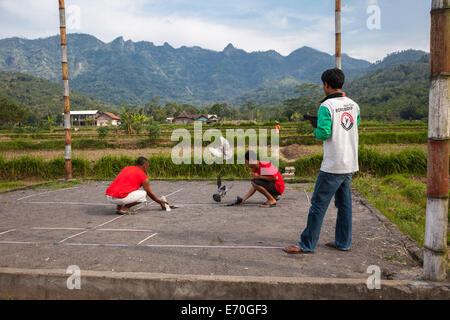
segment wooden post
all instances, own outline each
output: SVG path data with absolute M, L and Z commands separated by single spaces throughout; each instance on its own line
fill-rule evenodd
M 450 85 L 450 0 L 432 0 L 431 20 L 430 71 L 430 79 L 431 85 L 430 89 L 429 112 L 428 145 L 427 201 L 426 222 L 424 245 L 424 258 L 423 275 L 424 279 L 434 281 L 442 281 L 446 279 L 448 207 L 449 167 L 448 148 L 449 133 Z
M 341 52 L 341 0 L 335 0 L 335 34 L 336 32 L 335 39 L 335 62 L 336 68 L 342 69 Z
M 64 0 L 58 0 L 59 4 L 60 28 L 61 51 L 62 59 L 62 77 L 64 89 L 63 99 L 64 109 L 64 120 L 65 142 L 65 179 L 68 180 L 72 179 L 71 147 L 71 136 L 70 105 L 68 68 L 67 49 L 66 26 L 66 22 Z

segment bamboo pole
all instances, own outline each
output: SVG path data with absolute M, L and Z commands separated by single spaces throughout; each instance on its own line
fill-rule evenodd
M 335 53 L 335 62 L 336 68 L 342 69 L 341 50 L 341 0 L 335 0 Z
M 66 25 L 66 21 L 64 0 L 58 0 L 59 4 L 60 28 L 60 32 L 62 64 L 62 77 L 64 89 L 63 99 L 64 111 L 64 120 L 65 142 L 65 179 L 68 180 L 72 179 L 72 173 L 71 150 L 71 137 L 70 106 L 70 99 L 69 84 L 68 69 L 67 48 Z
M 449 170 L 448 143 L 450 136 L 449 126 L 450 104 L 450 0 L 432 0 L 430 50 L 430 91 L 429 114 L 428 145 L 427 201 L 426 222 L 424 245 L 424 258 L 423 275 L 424 279 L 434 281 L 442 281 L 446 279 L 447 247 L 448 204 Z

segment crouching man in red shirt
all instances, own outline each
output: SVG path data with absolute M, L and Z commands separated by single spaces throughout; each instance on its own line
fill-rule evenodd
M 284 192 L 285 190 L 285 185 L 281 173 L 269 162 L 257 160 L 257 155 L 252 151 L 250 150 L 245 153 L 245 161 L 248 167 L 252 168 L 253 170 L 251 174 L 252 178 L 252 187 L 240 203 L 241 205 L 257 191 L 263 194 L 267 198 L 267 202 L 261 205 L 261 207 L 268 208 L 276 206 L 277 201 Z
M 149 169 L 149 161 L 144 157 L 139 157 L 136 162 L 136 166 L 130 166 L 123 168 L 119 174 L 107 189 L 106 192 L 107 200 L 117 205 L 116 212 L 118 214 L 135 214 L 136 212 L 129 209 L 136 205 L 145 202 L 148 195 L 151 199 L 160 204 L 162 209 L 165 209 L 164 202 L 158 199 L 151 189 L 149 180 L 145 172 Z M 143 190 L 139 190 L 142 185 Z

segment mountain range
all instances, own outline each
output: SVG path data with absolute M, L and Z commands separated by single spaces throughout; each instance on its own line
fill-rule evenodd
M 287 56 L 283 56 L 275 51 L 246 52 L 229 44 L 221 52 L 194 47 L 186 47 L 174 48 L 167 43 L 157 46 L 150 42 L 143 41 L 139 42 L 127 41 L 120 37 L 109 43 L 103 42 L 93 36 L 85 34 L 68 34 L 68 47 L 70 87 L 76 92 L 84 94 L 91 101 L 100 100 L 113 105 L 122 103 L 143 105 L 154 97 L 159 96 L 162 102 L 173 101 L 201 106 L 221 102 L 227 102 L 231 105 L 239 105 L 256 95 L 258 102 L 268 105 L 279 103 L 295 94 L 295 85 L 302 83 L 319 83 L 321 73 L 326 69 L 334 66 L 334 56 L 308 47 L 299 48 Z M 0 71 L 11 71 L 24 73 L 55 82 L 61 82 L 61 62 L 59 36 L 31 40 L 16 38 L 0 39 Z M 415 50 L 409 50 L 404 52 L 390 55 L 383 60 L 374 64 L 364 60 L 352 58 L 344 54 L 342 58 L 343 68 L 349 80 L 403 63 L 414 62 L 426 53 Z

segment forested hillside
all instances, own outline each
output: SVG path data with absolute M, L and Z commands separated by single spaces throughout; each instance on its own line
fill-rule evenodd
M 218 101 L 230 101 L 234 98 L 270 82 L 278 81 L 288 76 L 302 82 L 319 82 L 322 71 L 334 66 L 334 56 L 308 47 L 303 47 L 294 51 L 289 56 L 283 56 L 275 51 L 255 52 L 246 52 L 237 48 L 230 44 L 220 52 L 194 47 L 173 48 L 167 43 L 159 47 L 147 41 L 138 42 L 126 41 L 120 37 L 109 43 L 105 43 L 92 36 L 85 34 L 68 34 L 69 74 L 72 88 L 81 93 L 96 97 L 108 103 L 118 105 L 123 102 L 129 104 L 144 104 L 157 95 L 164 102 L 175 101 L 197 105 L 211 104 Z M 32 40 L 13 38 L 0 40 L 0 71 L 13 71 L 22 72 L 53 81 L 60 81 L 60 60 L 59 35 L 47 38 Z M 369 62 L 356 59 L 343 55 L 343 63 L 346 67 L 349 78 L 355 77 L 370 66 Z
M 29 111 L 30 122 L 36 122 L 32 120 L 40 119 L 50 115 L 59 116 L 63 111 L 63 105 L 62 98 L 63 88 L 60 84 L 21 73 L 13 72 L 0 72 L 0 99 L 6 99 L 11 103 L 24 107 Z M 71 94 L 71 110 L 91 109 L 108 110 L 112 111 L 117 109 L 100 101 L 72 91 Z

